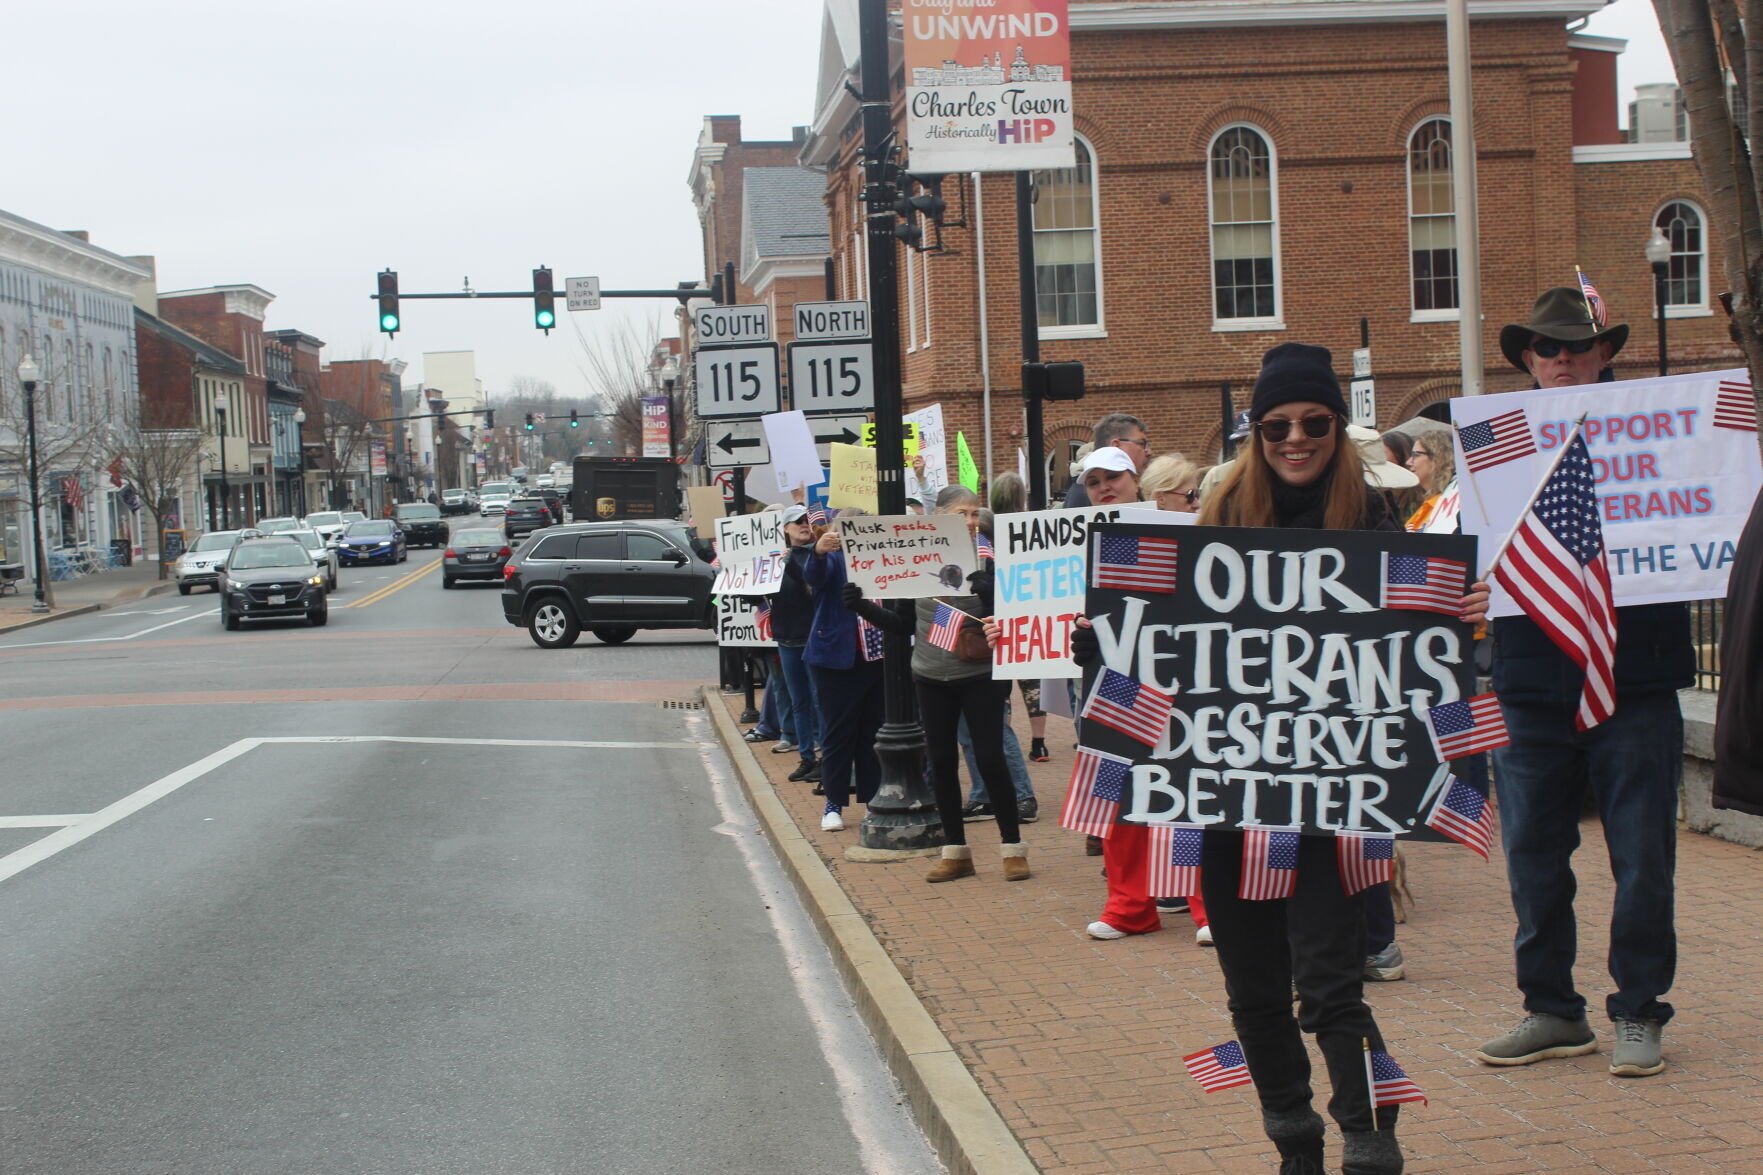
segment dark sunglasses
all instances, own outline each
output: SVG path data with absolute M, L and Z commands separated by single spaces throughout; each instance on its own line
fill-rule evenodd
M 1591 351 L 1598 340 L 1594 339 L 1573 340 L 1568 342 L 1540 338 L 1533 341 L 1529 348 L 1534 354 L 1544 358 L 1556 358 L 1563 349 L 1574 355 L 1584 355 Z
M 1307 415 L 1297 422 L 1286 419 L 1278 419 L 1258 421 L 1253 426 L 1264 441 L 1277 444 L 1286 441 L 1294 423 L 1301 425 L 1304 436 L 1310 439 L 1320 439 L 1330 434 L 1337 422 L 1336 415 Z

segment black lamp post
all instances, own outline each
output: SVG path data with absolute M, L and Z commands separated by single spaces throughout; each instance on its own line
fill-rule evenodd
M 40 372 L 32 357 L 27 353 L 16 370 L 23 389 L 27 423 L 28 471 L 30 482 L 31 525 L 35 568 L 35 588 L 32 612 L 46 614 L 50 609 L 45 587 L 47 565 L 41 525 L 42 515 L 37 439 L 34 408 L 34 394 L 40 378 Z
M 1670 242 L 1656 224 L 1643 250 L 1653 272 L 1658 339 L 1658 375 L 1663 376 L 1668 375 L 1667 341 L 1667 304 L 1669 263 L 1672 251 Z
M 221 490 L 222 530 L 230 530 L 230 487 L 227 474 L 226 445 L 226 420 L 228 401 L 224 393 L 217 393 L 214 398 L 214 410 L 218 419 Z
M 680 368 L 676 359 L 671 354 L 661 368 L 660 374 L 667 400 L 668 454 L 670 459 L 677 459 L 678 447 L 676 432 L 676 417 L 674 399 L 674 391 L 679 375 Z

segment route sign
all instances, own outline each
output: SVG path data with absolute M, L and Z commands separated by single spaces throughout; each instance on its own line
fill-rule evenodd
M 760 421 L 756 419 L 735 419 L 707 426 L 706 452 L 708 465 L 713 469 L 729 469 L 764 465 L 771 461 L 769 446 Z
M 566 279 L 567 310 L 572 311 L 591 311 L 601 309 L 600 279 L 596 277 L 577 277 Z
M 868 302 L 859 300 L 810 303 L 797 303 L 794 307 L 794 338 L 801 342 L 837 340 L 867 340 L 871 334 Z
M 1370 377 L 1352 379 L 1350 383 L 1350 423 L 1366 427 L 1375 428 L 1377 418 L 1374 379 Z
M 792 343 L 789 348 L 790 382 L 794 406 L 809 416 L 873 411 L 875 404 L 875 381 L 872 343 L 865 339 L 858 341 L 807 343 Z
M 727 346 L 769 342 L 772 337 L 769 307 L 763 304 L 730 306 L 716 305 L 698 306 L 694 311 L 694 323 L 697 334 L 697 341 L 700 346 Z
M 726 347 L 701 347 L 694 352 L 694 369 L 698 416 L 705 420 L 736 417 L 754 418 L 780 411 L 780 377 L 777 344 L 762 343 L 757 345 Z
M 808 422 L 814 437 L 817 452 L 823 464 L 831 463 L 830 445 L 834 444 L 859 445 L 869 421 L 866 415 L 811 417 Z

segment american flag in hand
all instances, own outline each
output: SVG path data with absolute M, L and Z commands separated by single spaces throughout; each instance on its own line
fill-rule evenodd
M 861 617 L 858 617 L 858 629 L 863 657 L 866 662 L 875 662 L 883 659 L 885 644 L 883 632 Z
M 995 552 L 992 539 L 981 531 L 975 535 L 976 552 L 979 558 L 987 560 L 995 560 Z
M 1130 781 L 1132 763 L 1128 759 L 1079 746 L 1065 804 L 1061 813 L 1060 827 L 1105 838 L 1112 833 L 1119 808 L 1125 797 Z
M 1208 1093 L 1252 1084 L 1242 1049 L 1235 1039 L 1184 1057 L 1184 1066 Z
M 1270 900 L 1288 898 L 1294 892 L 1301 834 L 1297 826 L 1251 827 L 1244 829 L 1244 852 L 1238 896 L 1244 900 Z
M 1391 881 L 1394 859 L 1394 838 L 1392 834 L 1338 831 L 1336 835 L 1337 858 L 1343 887 L 1348 895 L 1356 894 L 1372 885 Z
M 967 615 L 945 603 L 938 601 L 933 615 L 932 624 L 926 635 L 927 642 L 936 647 L 952 653 L 956 651 L 962 624 L 968 619 Z
M 772 602 L 770 598 L 761 598 L 755 611 L 756 629 L 758 640 L 769 641 L 773 639 L 772 616 Z
M 829 524 L 829 517 L 825 505 L 819 502 L 813 502 L 807 508 L 806 518 L 810 525 L 824 527 Z
M 1588 308 L 1588 317 L 1597 330 L 1602 331 L 1607 327 L 1607 309 L 1606 304 L 1589 278 L 1576 266 L 1576 275 Z

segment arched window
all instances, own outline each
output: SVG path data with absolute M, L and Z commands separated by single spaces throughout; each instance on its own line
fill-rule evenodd
M 1215 326 L 1277 326 L 1280 314 L 1276 183 L 1275 162 L 1268 139 L 1254 127 L 1236 124 L 1220 132 L 1209 147 L 1208 177 L 1215 316 Z
M 1453 196 L 1451 125 L 1447 118 L 1430 118 L 1415 128 L 1408 143 L 1408 183 L 1412 306 L 1416 316 L 1454 317 L 1459 304 L 1457 243 Z
M 1704 277 L 1706 252 L 1705 221 L 1701 210 L 1688 201 L 1678 200 L 1663 205 L 1654 221 L 1672 247 L 1667 272 L 1665 302 L 1667 311 L 1707 310 L 1706 289 Z
M 1103 326 L 1098 200 L 1093 150 L 1080 136 L 1075 140 L 1075 167 L 1033 172 L 1033 227 L 1038 316 L 1041 337 L 1057 337 L 1061 333 L 1091 334 Z

